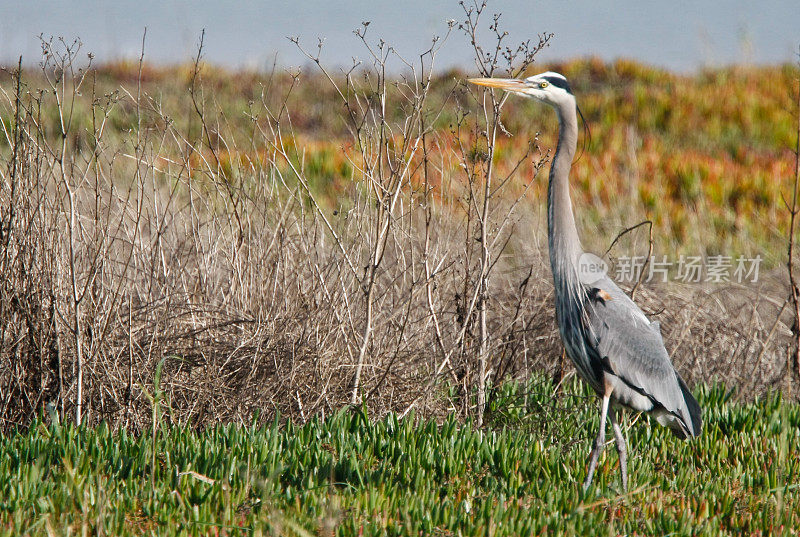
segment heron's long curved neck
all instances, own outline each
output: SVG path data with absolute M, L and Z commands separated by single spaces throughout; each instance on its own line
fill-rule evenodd
M 562 105 L 556 108 L 559 121 L 559 137 L 555 155 L 550 168 L 548 195 L 548 237 L 551 268 L 556 286 L 569 285 L 577 276 L 577 263 L 582 250 L 578 235 L 569 192 L 569 175 L 577 144 L 578 130 L 576 107 L 574 101 Z

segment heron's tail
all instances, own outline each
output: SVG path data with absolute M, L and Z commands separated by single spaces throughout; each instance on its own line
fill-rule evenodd
M 675 420 L 670 428 L 673 433 L 680 438 L 694 437 L 699 436 L 702 428 L 702 411 L 697 401 L 681 377 L 677 375 L 678 381 L 688 412 L 688 416 L 684 415 Z

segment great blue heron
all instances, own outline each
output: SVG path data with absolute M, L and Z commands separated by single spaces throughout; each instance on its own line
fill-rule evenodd
M 600 427 L 591 452 L 584 491 L 590 486 L 598 459 L 605 445 L 606 416 L 611 422 L 618 451 L 623 489 L 627 490 L 627 452 L 624 438 L 615 414 L 615 407 L 622 406 L 638 411 L 648 412 L 680 438 L 696 437 L 701 431 L 701 408 L 673 366 L 663 343 L 658 322 L 651 322 L 634 302 L 605 274 L 587 279 L 579 272 L 579 262 L 584 254 L 577 231 L 569 193 L 568 179 L 578 140 L 577 104 L 565 76 L 554 72 L 546 72 L 524 79 L 477 78 L 468 80 L 474 84 L 500 89 L 548 104 L 556 110 L 559 122 L 559 137 L 549 176 L 547 207 L 549 254 L 555 292 L 557 322 L 564 346 L 579 374 L 601 397 Z

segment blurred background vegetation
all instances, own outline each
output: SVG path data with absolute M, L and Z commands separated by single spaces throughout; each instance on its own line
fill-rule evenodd
M 582 143 L 572 174 L 572 191 L 587 247 L 602 254 L 619 231 L 648 218 L 654 222 L 655 252 L 677 261 L 680 255 L 762 255 L 764 269 L 784 264 L 788 220 L 782 196 L 789 196 L 794 175 L 795 115 L 793 96 L 797 86 L 797 65 L 707 69 L 691 75 L 681 75 L 629 61 L 609 63 L 588 59 L 555 64 L 535 64 L 528 74 L 552 69 L 568 77 L 592 135 Z M 215 128 L 237 149 L 218 148 L 221 167 L 230 171 L 238 164 L 263 160 L 264 148 L 253 143 L 253 132 L 264 119 L 256 109 L 264 102 L 274 105 L 286 97 L 297 146 L 302 146 L 309 182 L 329 210 L 349 203 L 342 197 L 355 177 L 347 156 L 354 151 L 341 112 L 341 101 L 321 75 L 310 71 L 259 73 L 202 65 L 203 97 L 220 112 Z M 194 65 L 160 67 L 144 64 L 140 75 L 138 62 L 120 62 L 98 66 L 90 75 L 91 92 L 85 86 L 79 99 L 112 98 L 140 91 L 189 138 L 200 134 L 201 126 L 186 94 L 194 79 Z M 532 102 L 516 98 L 508 101 L 502 115 L 507 132 L 499 138 L 495 156 L 498 173 L 508 173 L 535 138 L 541 155 L 554 149 L 557 126 L 554 114 Z M 434 127 L 446 135 L 438 137 L 436 151 L 451 152 L 446 133 L 457 119 L 457 102 L 466 103 L 464 81 L 471 74 L 454 70 L 435 77 L 428 103 L 432 109 L 442 108 Z M 546 191 L 546 175 L 533 176 L 531 161 L 526 161 L 514 179 L 520 185 L 508 195 L 518 194 L 530 182 L 525 203 L 541 215 Z M 137 121 L 135 103 L 122 99 L 109 115 L 106 137 L 126 138 Z M 92 129 L 89 106 L 76 106 L 72 141 L 77 151 L 89 146 Z M 44 129 L 57 137 L 59 117 L 51 101 L 40 111 Z M 24 73 L 24 84 L 32 90 L 42 86 L 41 74 L 31 68 Z M 0 73 L 0 86 L 7 95 L 13 93 L 11 67 Z M 11 110 L 0 111 L 4 125 L 11 125 Z M 9 152 L 8 140 L 0 136 L 0 151 Z M 389 110 L 399 118 L 403 109 Z

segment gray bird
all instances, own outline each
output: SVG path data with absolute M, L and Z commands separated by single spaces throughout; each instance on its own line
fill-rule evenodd
M 616 408 L 621 407 L 648 413 L 682 439 L 699 435 L 701 430 L 701 408 L 673 366 L 663 343 L 658 322 L 651 322 L 637 305 L 605 273 L 587 277 L 580 265 L 586 258 L 579 239 L 569 193 L 568 177 L 576 150 L 578 135 L 578 110 L 575 98 L 565 77 L 555 72 L 546 72 L 524 79 L 477 78 L 468 80 L 474 84 L 500 89 L 548 104 L 557 112 L 559 123 L 559 139 L 550 170 L 547 206 L 549 254 L 555 292 L 557 322 L 565 349 L 580 375 L 601 398 L 600 427 L 591 452 L 584 491 L 590 486 L 598 459 L 605 445 L 606 417 L 611 421 L 619 457 L 623 488 L 627 490 L 627 449 L 616 415 Z

